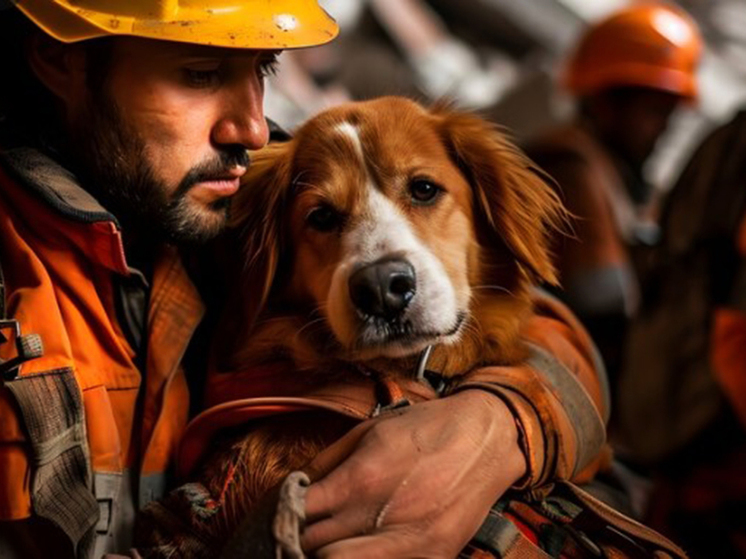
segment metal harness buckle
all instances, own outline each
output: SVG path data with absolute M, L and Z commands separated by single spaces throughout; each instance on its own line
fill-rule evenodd
M 418 363 L 416 371 L 416 379 L 420 382 L 429 385 L 439 397 L 442 396 L 447 386 L 447 381 L 442 375 L 434 371 L 427 369 L 428 362 L 433 349 L 432 345 L 425 348 L 421 354 Z
M 0 359 L 0 375 L 4 381 L 9 381 L 14 380 L 18 375 L 19 368 L 23 363 L 42 356 L 44 352 L 42 340 L 38 334 L 32 334 L 22 335 L 20 325 L 17 320 L 9 319 L 11 320 L 0 320 L 0 344 L 8 342 L 10 338 L 2 332 L 5 330 L 12 330 L 16 348 L 17 356 L 7 360 Z

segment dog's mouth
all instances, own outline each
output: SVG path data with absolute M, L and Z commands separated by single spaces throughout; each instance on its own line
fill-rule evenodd
M 417 328 L 411 321 L 406 319 L 386 320 L 374 317 L 367 317 L 361 327 L 359 335 L 354 347 L 355 353 L 362 354 L 368 357 L 384 356 L 389 357 L 402 357 L 421 351 L 426 347 L 437 343 L 447 343 L 459 335 L 467 318 L 467 312 L 461 311 L 457 315 L 453 325 L 449 328 L 442 331 L 437 331 Z

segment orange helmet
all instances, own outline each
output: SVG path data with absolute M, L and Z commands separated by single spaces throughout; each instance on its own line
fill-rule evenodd
M 591 26 L 582 37 L 566 69 L 565 81 L 568 88 L 575 95 L 582 96 L 594 93 L 610 87 L 623 86 L 643 86 L 677 94 L 693 100 L 697 95 L 696 69 L 704 46 L 696 22 L 683 10 L 667 5 L 646 3 L 628 7 Z
M 110 35 L 125 35 L 217 46 L 256 49 L 285 49 L 323 44 L 333 39 L 338 33 L 338 27 L 333 19 L 322 9 L 317 0 L 8 0 L 46 32 L 62 42 L 72 42 Z

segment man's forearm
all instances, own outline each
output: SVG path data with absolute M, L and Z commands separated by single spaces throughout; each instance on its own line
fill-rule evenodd
M 602 453 L 605 440 L 605 423 L 608 417 L 609 406 L 603 366 L 588 335 L 573 316 L 557 301 L 542 296 L 537 299 L 537 313 L 524 334 L 532 355 L 526 363 L 510 367 L 490 367 L 477 370 L 466 378 L 458 389 L 479 388 L 490 391 L 501 398 L 514 413 L 520 433 L 520 440 L 529 470 L 518 485 L 522 488 L 538 486 L 552 479 L 574 479 L 582 473 L 584 477 L 594 473 L 592 465 Z

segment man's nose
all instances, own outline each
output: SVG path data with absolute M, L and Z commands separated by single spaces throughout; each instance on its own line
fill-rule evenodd
M 263 109 L 263 95 L 264 89 L 262 81 L 258 76 L 253 76 L 240 83 L 235 85 L 228 93 L 225 104 L 221 109 L 223 114 L 213 128 L 212 141 L 219 145 L 240 145 L 251 150 L 258 150 L 268 142 L 269 132 Z

